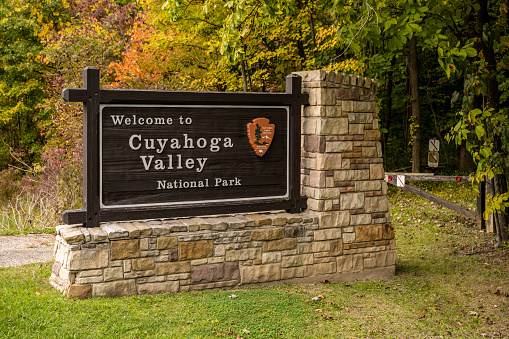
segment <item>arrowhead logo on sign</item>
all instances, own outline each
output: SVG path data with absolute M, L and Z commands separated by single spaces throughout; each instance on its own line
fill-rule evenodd
M 260 157 L 264 156 L 271 144 L 275 131 L 275 125 L 270 123 L 269 119 L 265 118 L 255 118 L 252 122 L 247 124 L 247 130 L 249 141 L 256 155 Z

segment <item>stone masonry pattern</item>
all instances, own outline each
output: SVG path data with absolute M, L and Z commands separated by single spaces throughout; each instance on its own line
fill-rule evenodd
M 390 279 L 394 275 L 395 253 L 394 233 L 390 218 L 377 118 L 376 81 L 368 78 L 325 71 L 297 72 L 303 78 L 303 92 L 309 93 L 310 104 L 302 109 L 302 146 L 301 179 L 302 194 L 308 196 L 308 208 L 304 213 L 295 214 L 277 212 L 109 223 L 104 223 L 98 228 L 87 228 L 76 225 L 58 226 L 54 262 L 51 278 L 52 284 L 72 298 L 109 297 L 224 288 L 240 285 L 284 283 L 290 282 L 349 281 L 360 279 Z

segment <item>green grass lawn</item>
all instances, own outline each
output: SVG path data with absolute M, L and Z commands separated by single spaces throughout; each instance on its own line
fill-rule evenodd
M 509 248 L 494 249 L 494 237 L 476 229 L 472 222 L 446 209 L 397 188 L 390 188 L 389 195 L 397 245 L 396 277 L 392 282 L 358 282 L 331 284 L 326 282 L 312 285 L 284 285 L 271 287 L 197 292 L 109 299 L 70 300 L 65 298 L 48 284 L 51 263 L 31 265 L 16 268 L 0 269 L 0 337 L 13 338 L 291 338 L 509 338 Z M 426 186 L 433 193 L 470 207 L 476 202 L 468 184 L 455 183 Z M 229 298 L 234 293 L 238 298 Z

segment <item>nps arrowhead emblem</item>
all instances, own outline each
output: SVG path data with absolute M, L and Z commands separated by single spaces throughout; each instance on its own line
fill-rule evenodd
M 247 124 L 247 130 L 249 141 L 256 155 L 260 157 L 263 157 L 269 148 L 273 139 L 275 131 L 275 125 L 270 123 L 269 119 L 265 118 L 255 118 L 252 122 Z

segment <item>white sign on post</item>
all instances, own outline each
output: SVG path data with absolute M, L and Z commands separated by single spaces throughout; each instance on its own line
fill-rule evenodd
M 405 176 L 403 175 L 398 175 L 396 176 L 397 186 L 400 187 L 405 187 Z
M 430 139 L 429 142 L 429 151 L 432 152 L 438 152 L 440 147 L 440 141 L 436 139 Z
M 439 155 L 440 141 L 436 139 L 430 139 L 429 142 L 428 167 L 438 167 L 439 159 Z
M 439 159 L 439 152 L 430 151 L 428 155 L 428 166 L 431 167 L 438 167 Z

